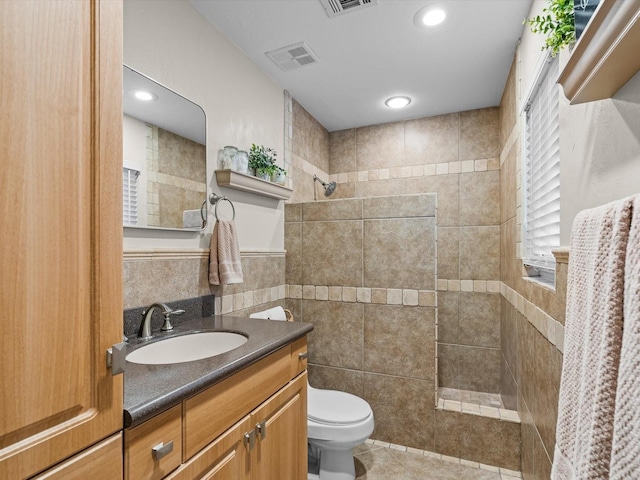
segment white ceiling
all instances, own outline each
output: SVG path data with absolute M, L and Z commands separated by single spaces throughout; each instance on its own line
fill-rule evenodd
M 379 0 L 378 5 L 355 9 L 341 16 L 329 18 L 319 0 L 190 0 L 194 7 L 234 43 L 262 70 L 287 91 L 329 131 L 468 110 L 498 105 L 518 41 L 524 28 L 522 23 L 532 5 L 530 0 Z M 283 71 L 266 56 L 266 52 L 304 41 L 319 58 L 318 63 L 287 72 Z M 419 9 L 430 3 L 439 3 L 447 11 L 447 18 L 443 24 L 430 29 L 416 27 L 412 19 Z M 406 109 L 392 110 L 384 105 L 384 100 L 393 95 L 408 95 L 414 100 Z

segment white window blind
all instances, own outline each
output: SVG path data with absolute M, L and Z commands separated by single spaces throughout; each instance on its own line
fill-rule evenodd
M 555 270 L 555 260 L 551 250 L 559 247 L 560 237 L 560 166 L 559 143 L 559 87 L 557 83 L 559 73 L 558 58 L 547 57 L 528 99 L 525 110 L 526 116 L 525 123 L 524 208 L 523 222 L 524 242 L 524 264 L 549 272 Z
M 138 180 L 140 173 L 139 168 L 131 164 L 125 164 L 123 167 L 123 225 L 138 225 Z

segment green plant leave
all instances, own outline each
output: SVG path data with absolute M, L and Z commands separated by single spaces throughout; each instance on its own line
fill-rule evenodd
M 557 55 L 561 49 L 575 42 L 574 5 L 573 0 L 547 0 L 547 4 L 542 11 L 543 15 L 538 15 L 531 19 L 525 19 L 523 23 L 529 24 L 530 28 L 533 33 L 539 33 L 547 36 L 543 49 L 549 49 L 553 58 Z

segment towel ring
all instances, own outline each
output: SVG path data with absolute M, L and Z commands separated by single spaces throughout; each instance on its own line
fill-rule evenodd
M 214 213 L 215 213 L 216 220 L 219 220 L 218 211 L 218 206 L 221 201 L 227 201 L 231 206 L 233 215 L 232 216 L 232 222 L 235 218 L 235 209 L 234 205 L 228 197 L 224 196 L 222 197 L 212 192 L 209 196 L 209 202 L 213 205 L 215 205 Z

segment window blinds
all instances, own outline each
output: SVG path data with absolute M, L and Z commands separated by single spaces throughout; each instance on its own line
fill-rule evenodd
M 542 70 L 537 86 L 529 99 L 526 110 L 525 155 L 524 244 L 524 263 L 536 267 L 546 269 L 555 269 L 555 260 L 551 250 L 559 246 L 560 238 L 560 200 L 559 109 L 559 89 L 557 82 L 559 72 L 558 59 L 550 59 L 546 69 Z
M 123 225 L 137 225 L 138 221 L 138 179 L 140 171 L 134 168 L 123 166 Z

